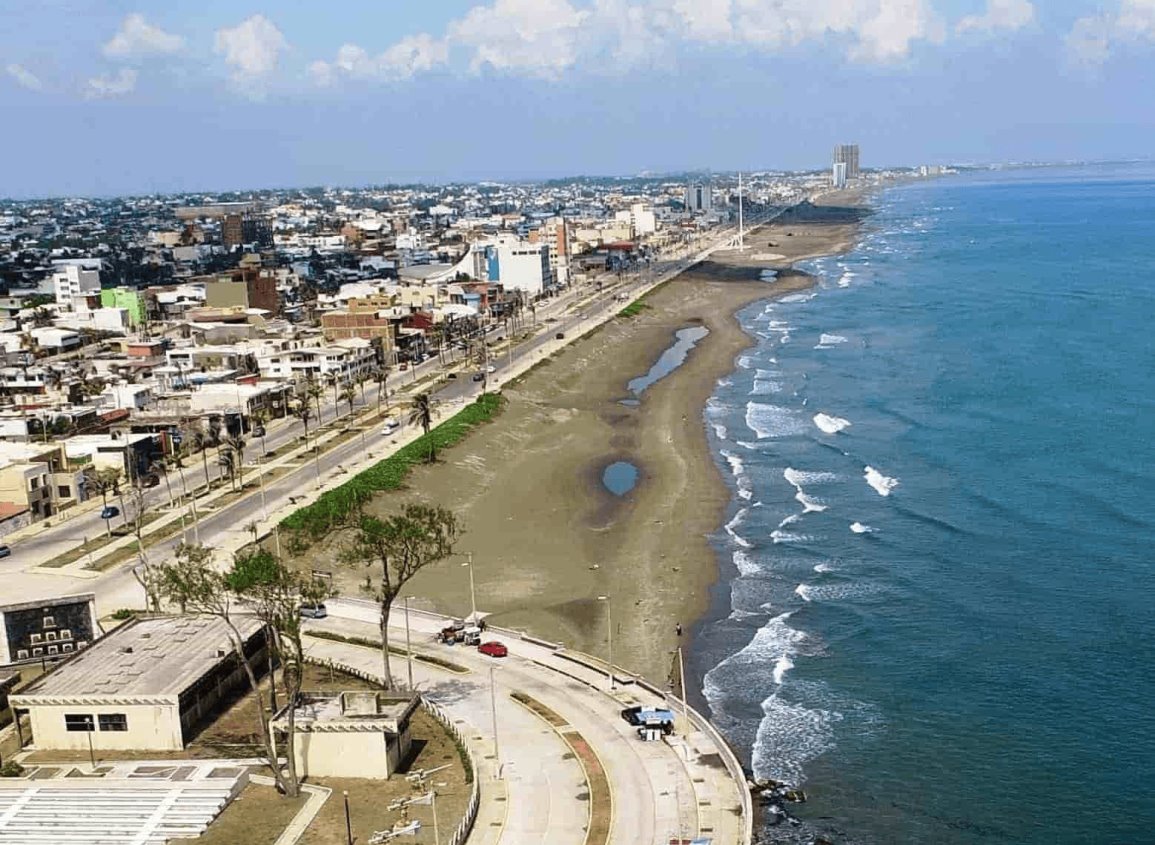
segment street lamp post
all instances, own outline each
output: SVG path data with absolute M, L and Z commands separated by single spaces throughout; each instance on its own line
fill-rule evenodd
M 413 688 L 413 656 L 410 635 L 409 596 L 407 595 L 404 600 L 406 643 L 406 655 L 407 663 L 408 685 L 411 692 Z
M 608 656 L 607 673 L 610 691 L 615 690 L 615 683 L 613 667 L 613 634 L 611 604 L 609 595 L 601 595 L 597 597 L 599 601 L 605 602 L 606 606 L 607 628 L 607 640 Z
M 473 568 L 473 552 L 467 552 L 468 561 L 461 565 L 469 570 L 470 595 L 471 601 L 471 616 L 474 623 L 477 621 L 477 614 L 475 590 L 475 584 Z
M 353 845 L 353 839 L 351 831 L 351 821 L 350 814 L 348 792 L 343 790 L 345 820 L 347 839 L 347 845 Z
M 496 710 L 496 699 L 494 673 L 495 668 L 492 664 L 490 667 L 490 682 L 492 721 L 496 770 L 496 778 L 501 779 L 502 772 L 499 746 L 498 731 L 498 722 Z

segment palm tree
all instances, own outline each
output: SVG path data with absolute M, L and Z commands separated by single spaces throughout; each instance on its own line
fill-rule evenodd
M 378 387 L 378 412 L 380 416 L 382 403 L 384 401 L 386 410 L 388 407 L 388 397 L 387 380 L 389 371 L 387 367 L 381 366 L 376 369 L 374 373 L 374 379 Z
M 163 457 L 152 460 L 149 466 L 149 472 L 158 474 L 164 478 L 168 495 L 170 509 L 174 507 L 175 503 L 169 477 L 169 472 L 170 466 L 168 457 Z
M 423 393 L 415 397 L 410 416 L 410 424 L 419 424 L 422 428 L 425 436 L 429 442 L 429 453 L 428 462 L 433 463 L 436 459 L 434 439 L 429 436 L 433 420 L 433 401 L 428 393 Z
M 267 447 L 265 429 L 271 416 L 267 410 L 261 408 L 254 411 L 251 416 L 252 421 L 255 428 L 259 428 L 261 431 L 262 452 L 267 454 Z
M 323 426 L 323 414 L 320 399 L 323 393 L 323 389 L 319 383 L 309 374 L 305 390 L 307 397 L 315 400 L 317 411 L 317 427 Z
M 340 392 L 339 399 L 345 402 L 349 405 L 349 414 L 352 415 L 354 410 L 354 402 L 356 398 L 356 392 L 354 388 L 351 384 L 347 384 Z
M 234 491 L 236 490 L 236 459 L 233 450 L 221 451 L 218 447 L 218 464 L 221 468 L 222 475 L 228 475 Z
M 207 450 L 212 441 L 208 433 L 198 427 L 191 432 L 190 438 L 195 449 L 201 452 L 206 483 L 206 490 L 211 490 L 211 479 L 209 474 L 207 456 Z
M 239 435 L 233 436 L 230 435 L 224 438 L 223 442 L 228 454 L 233 455 L 233 460 L 232 464 L 237 477 L 237 485 L 239 485 L 239 489 L 243 490 L 243 465 L 244 451 L 247 444 L 243 437 Z

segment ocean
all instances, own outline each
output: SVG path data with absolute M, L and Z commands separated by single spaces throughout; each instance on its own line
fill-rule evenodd
M 789 808 L 805 824 L 765 830 L 766 841 L 894 843 L 1155 843 L 1155 575 L 1150 548 L 1155 520 L 1155 416 L 1155 166 L 1147 164 L 974 173 L 896 187 L 877 195 L 860 244 L 849 254 L 802 264 L 820 279 L 816 290 L 747 308 L 738 316 L 757 342 L 718 385 L 704 415 L 720 467 L 733 481 L 734 501 L 715 542 L 724 565 L 715 618 L 698 627 L 693 660 L 711 715 L 759 775 L 802 785 L 809 801 Z

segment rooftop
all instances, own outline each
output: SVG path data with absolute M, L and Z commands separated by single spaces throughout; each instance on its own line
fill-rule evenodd
M 64 662 L 22 691 L 21 696 L 28 698 L 74 697 L 177 696 L 201 678 L 222 660 L 221 650 L 228 654 L 233 650 L 225 622 L 215 617 L 158 617 L 124 625 Z M 240 617 L 233 620 L 242 635 L 247 639 L 261 628 L 261 623 L 253 617 Z
M 295 729 L 304 732 L 350 732 L 383 730 L 399 735 L 419 701 L 417 694 L 393 694 L 375 691 L 349 691 L 340 693 L 324 693 L 302 692 L 295 709 Z M 288 708 L 286 706 L 274 721 L 278 728 L 287 726 Z

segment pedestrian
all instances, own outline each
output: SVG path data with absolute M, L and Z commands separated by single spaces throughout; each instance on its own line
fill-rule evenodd
M 681 637 L 683 632 L 682 626 L 679 621 L 676 625 L 676 633 L 678 637 Z

